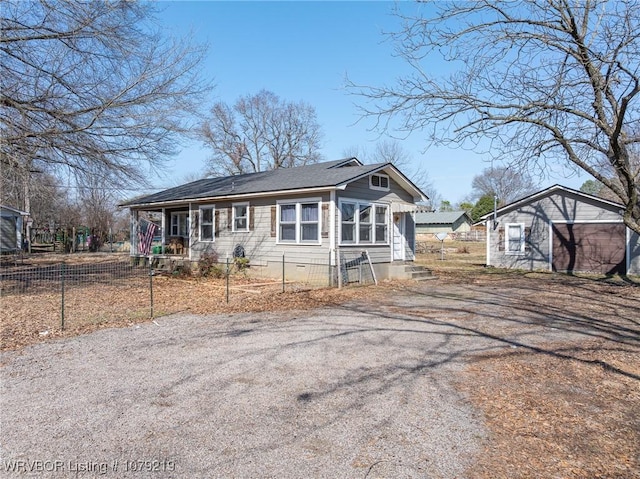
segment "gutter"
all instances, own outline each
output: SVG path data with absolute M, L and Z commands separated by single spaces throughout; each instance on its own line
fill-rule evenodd
M 253 193 L 235 194 L 219 196 L 198 198 L 185 198 L 177 200 L 161 201 L 149 203 L 123 203 L 118 205 L 119 207 L 134 208 L 161 207 L 180 205 L 191 202 L 196 203 L 203 203 L 233 199 L 250 198 L 257 197 L 276 196 L 322 192 L 328 192 L 338 190 L 344 190 L 347 185 L 341 186 L 322 187 L 288 190 L 279 190 L 268 192 Z

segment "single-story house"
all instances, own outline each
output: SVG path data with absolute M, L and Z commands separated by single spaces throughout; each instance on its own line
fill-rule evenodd
M 471 229 L 473 223 L 472 219 L 466 211 L 451 211 L 449 212 L 418 212 L 416 215 L 416 232 L 418 239 L 422 239 L 437 233 L 446 233 L 450 235 L 458 233 L 468 233 Z
M 131 212 L 132 238 L 139 237 L 143 215 L 152 212 L 159 213 L 161 219 L 159 227 L 163 254 L 178 255 L 196 263 L 204 253 L 214 252 L 221 258 L 237 256 L 239 252 L 249 259 L 251 268 L 259 267 L 266 273 L 280 274 L 284 254 L 288 278 L 305 277 L 307 268 L 316 265 L 335 266 L 339 257 L 351 255 L 359 256 L 366 250 L 378 278 L 394 277 L 394 266 L 413 261 L 415 252 L 415 221 L 416 203 L 428 200 L 427 196 L 391 163 L 364 165 L 354 157 L 341 160 L 225 177 L 203 179 L 125 202 Z M 136 241 L 132 241 L 132 256 L 142 255 Z
M 623 209 L 622 205 L 559 185 L 554 186 L 516 201 L 482 217 L 487 229 L 486 262 L 489 266 L 530 270 L 544 270 L 568 272 L 593 272 L 607 274 L 625 274 L 640 275 L 640 236 L 624 225 L 622 217 Z
M 24 218 L 28 216 L 28 213 L 16 209 L 8 206 L 0 205 L 0 251 L 3 253 L 20 251 L 23 247 L 23 242 Z

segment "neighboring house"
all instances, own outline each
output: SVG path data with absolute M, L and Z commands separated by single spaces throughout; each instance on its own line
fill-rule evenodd
M 391 163 L 364 165 L 354 158 L 228 177 L 203 179 L 126 202 L 122 206 L 130 207 L 132 218 L 132 238 L 136 238 L 140 228 L 141 212 L 159 212 L 162 249 L 196 262 L 206 252 L 214 252 L 222 259 L 240 251 L 248 257 L 252 268 L 256 266 L 278 275 L 285 255 L 289 278 L 305 276 L 305 267 L 313 264 L 336 265 L 337 249 L 340 255 L 368 252 L 379 278 L 393 276 L 393 265 L 414 260 L 415 246 L 414 217 L 418 202 L 427 200 L 427 196 Z M 132 255 L 140 255 L 134 241 L 132 245 Z
M 486 224 L 488 235 L 486 251 L 487 265 L 499 267 L 533 270 L 537 269 L 573 272 L 594 272 L 608 274 L 640 274 L 640 236 L 625 226 L 622 219 L 623 205 L 602 199 L 562 186 L 556 185 L 503 207 L 482 217 Z
M 416 233 L 418 238 L 421 239 L 421 235 L 432 235 L 438 233 L 447 233 L 451 235 L 455 233 L 466 233 L 470 231 L 473 221 L 466 211 L 453 211 L 449 212 L 418 212 L 416 215 Z
M 0 250 L 2 253 L 20 251 L 23 247 L 23 218 L 28 216 L 28 213 L 6 206 L 0 204 Z

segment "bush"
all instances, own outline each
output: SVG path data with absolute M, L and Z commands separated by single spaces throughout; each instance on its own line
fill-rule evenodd
M 178 264 L 174 266 L 172 266 L 171 273 L 173 277 L 187 278 L 192 276 L 191 265 L 190 267 L 189 263 L 185 263 L 183 264 Z
M 463 247 L 458 247 L 457 252 L 457 253 L 462 254 L 470 254 L 469 248 L 466 246 L 461 246 Z
M 226 276 L 226 268 L 218 264 L 219 257 L 216 252 L 202 254 L 198 262 L 198 269 L 200 276 L 204 277 L 208 277 L 221 278 Z
M 249 258 L 243 257 L 237 257 L 233 259 L 237 270 L 242 271 L 248 269 L 250 265 L 250 261 Z

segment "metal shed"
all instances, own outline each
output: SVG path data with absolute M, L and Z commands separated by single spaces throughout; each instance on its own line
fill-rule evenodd
M 5 253 L 18 251 L 22 249 L 23 235 L 23 218 L 29 215 L 27 213 L 8 206 L 0 205 L 0 252 Z

